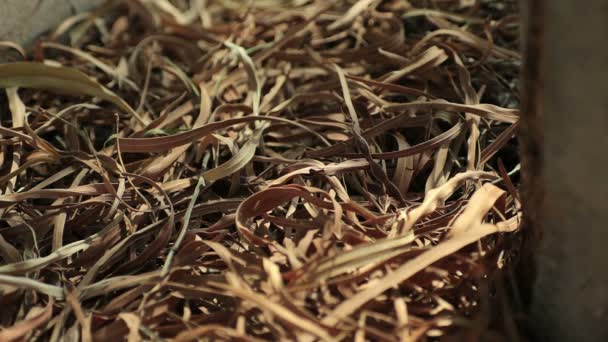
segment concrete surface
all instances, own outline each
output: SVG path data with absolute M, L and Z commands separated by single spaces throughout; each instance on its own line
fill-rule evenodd
M 31 43 L 36 37 L 53 27 L 69 16 L 89 9 L 103 1 L 99 0 L 0 0 L 0 41 L 5 40 L 14 41 L 23 44 Z
M 608 29 L 608 0 L 525 0 L 521 3 L 528 8 L 528 35 L 532 32 L 536 37 L 528 37 L 529 47 L 524 68 L 524 96 L 530 98 L 524 105 L 523 156 L 528 182 L 524 184 L 527 214 L 532 224 L 525 228 L 534 229 L 542 228 L 542 238 L 536 252 L 537 264 L 537 275 L 532 296 L 530 326 L 539 341 L 608 341 L 608 183 L 606 179 L 608 167 L 608 96 L 605 91 L 608 78 L 608 45 L 605 40 Z

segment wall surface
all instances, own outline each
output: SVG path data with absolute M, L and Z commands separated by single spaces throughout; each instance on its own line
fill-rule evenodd
M 87 10 L 102 2 L 99 0 L 0 0 L 0 41 L 7 40 L 25 44 L 32 42 L 36 37 L 56 25 L 69 16 Z
M 524 64 L 525 95 L 532 98 L 523 106 L 524 128 L 523 132 L 525 171 L 532 180 L 524 185 L 527 203 L 527 214 L 533 220 L 531 228 L 542 228 L 542 238 L 537 251 L 537 276 L 533 294 L 530 327 L 541 341 L 608 341 L 608 96 L 606 83 L 608 79 L 608 46 L 606 38 L 608 31 L 608 0 L 529 0 L 522 2 L 528 11 L 528 34 L 533 33 L 537 37 L 528 37 L 528 59 Z M 534 25 L 542 25 L 542 30 L 535 30 Z

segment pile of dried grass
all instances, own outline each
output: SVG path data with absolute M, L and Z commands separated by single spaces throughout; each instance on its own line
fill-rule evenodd
M 496 324 L 495 313 L 509 314 L 503 283 L 518 251 L 519 198 L 510 176 L 517 176 L 518 165 L 513 136 L 517 128 L 518 23 L 513 1 L 402 1 L 221 0 L 112 1 L 94 12 L 67 19 L 27 54 L 14 43 L 3 42 L 3 48 L 19 50 L 25 60 L 0 66 L 0 86 L 6 89 L 8 107 L 3 111 L 0 213 L 0 302 L 2 306 L 0 340 L 17 340 L 28 337 L 58 340 L 128 340 L 176 337 L 180 341 L 202 338 L 253 340 L 414 340 L 491 337 L 494 328 L 514 335 L 511 316 Z

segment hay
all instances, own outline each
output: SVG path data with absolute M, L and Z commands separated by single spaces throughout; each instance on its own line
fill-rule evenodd
M 514 137 L 519 121 L 517 83 L 519 66 L 517 9 L 512 1 L 310 1 L 306 0 L 212 1 L 113 1 L 89 14 L 70 17 L 28 51 L 6 41 L 0 48 L 20 50 L 24 60 L 0 66 L 0 86 L 7 89 L 1 129 L 0 263 L 1 340 L 38 339 L 98 341 L 174 338 L 178 340 L 406 340 L 516 338 L 508 274 L 517 260 L 519 240 L 518 156 Z

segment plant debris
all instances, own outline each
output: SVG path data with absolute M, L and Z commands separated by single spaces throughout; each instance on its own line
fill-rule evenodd
M 69 17 L 27 51 L 13 42 L 1 42 L 0 49 L 19 52 L 12 63 L 0 65 L 0 87 L 5 88 L 6 104 L 1 110 L 0 239 L 0 341 L 29 339 L 101 341 L 177 339 L 338 341 L 343 340 L 410 341 L 518 337 L 512 326 L 518 298 L 510 274 L 518 260 L 520 208 L 517 145 L 514 138 L 518 125 L 519 26 L 516 1 L 322 0 L 135 0 L 109 2 L 94 11 Z

